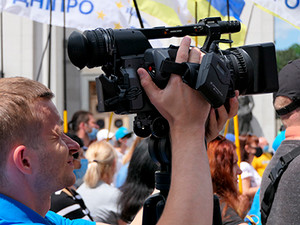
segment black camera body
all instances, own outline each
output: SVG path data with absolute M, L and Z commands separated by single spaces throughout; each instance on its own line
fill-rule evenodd
M 220 40 L 221 34 L 238 32 L 241 24 L 237 21 L 222 21 L 217 17 L 200 20 L 198 24 L 174 27 L 158 27 L 150 29 L 132 29 L 106 30 L 99 28 L 95 30 L 86 31 L 82 34 L 74 31 L 69 38 L 68 45 L 68 52 L 71 62 L 81 69 L 86 66 L 90 68 L 101 66 L 105 74 L 101 74 L 96 80 L 99 112 L 108 112 L 113 111 L 119 114 L 137 114 L 134 123 L 134 131 L 138 136 L 146 137 L 152 134 L 157 137 L 164 137 L 168 132 L 168 124 L 151 103 L 142 88 L 136 70 L 141 67 L 146 69 L 158 87 L 163 88 L 167 85 L 169 78 L 172 73 L 180 75 L 185 83 L 199 91 L 215 109 L 226 103 L 226 99 L 234 96 L 234 91 L 239 89 L 240 95 L 270 93 L 278 90 L 277 68 L 274 43 L 256 44 L 223 50 L 219 50 L 219 42 L 229 42 L 229 40 Z M 178 47 L 174 46 L 167 48 L 152 48 L 149 39 L 176 37 L 182 37 L 186 35 L 195 36 L 207 36 L 201 51 L 205 52 L 201 64 L 189 63 L 175 63 Z

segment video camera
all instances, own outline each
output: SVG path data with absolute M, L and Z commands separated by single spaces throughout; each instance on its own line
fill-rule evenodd
M 220 40 L 221 34 L 240 32 L 240 23 L 236 21 L 223 21 L 218 17 L 201 19 L 197 24 L 172 27 L 159 27 L 148 29 L 120 29 L 116 30 L 99 28 L 82 32 L 84 33 L 74 32 L 70 35 L 68 42 L 68 54 L 72 63 L 81 69 L 85 67 L 91 68 L 101 66 L 105 74 L 100 75 L 96 80 L 96 85 L 98 100 L 98 112 L 105 112 L 114 111 L 118 114 L 129 114 L 136 113 L 134 124 L 134 131 L 138 136 L 145 137 L 152 135 L 159 138 L 168 134 L 168 124 L 151 103 L 141 87 L 137 73 L 137 69 L 142 67 L 147 70 L 158 87 L 163 88 L 167 85 L 171 73 L 180 75 L 185 83 L 199 91 L 214 108 L 219 107 L 225 103 L 227 99 L 234 96 L 234 91 L 239 90 L 240 95 L 268 93 L 278 90 L 277 68 L 274 43 L 257 44 L 220 50 L 219 43 L 224 42 L 229 44 L 230 40 Z M 190 63 L 175 63 L 175 59 L 178 48 L 172 45 L 168 48 L 152 48 L 149 39 L 182 37 L 186 35 L 195 36 L 207 36 L 201 49 L 205 54 L 200 64 Z

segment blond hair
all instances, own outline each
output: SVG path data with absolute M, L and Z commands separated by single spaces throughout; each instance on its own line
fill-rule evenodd
M 85 156 L 89 161 L 88 169 L 87 170 L 84 179 L 85 184 L 91 188 L 97 187 L 96 186 L 100 180 L 108 179 L 109 180 L 113 177 L 115 170 L 115 163 L 117 155 L 112 145 L 107 142 L 106 140 L 102 140 L 102 141 L 93 142 L 88 148 L 86 152 Z

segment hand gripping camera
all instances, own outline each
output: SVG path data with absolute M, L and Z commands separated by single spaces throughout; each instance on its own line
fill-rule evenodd
M 148 99 L 142 88 L 136 70 L 141 67 L 147 70 L 158 87 L 165 88 L 171 73 L 179 74 L 185 83 L 199 91 L 210 104 L 216 108 L 224 104 L 227 98 L 234 96 L 234 90 L 239 90 L 240 95 L 268 93 L 276 91 L 278 87 L 277 69 L 274 43 L 257 44 L 232 48 L 225 50 L 220 50 L 219 43 L 229 41 L 220 39 L 222 33 L 232 33 L 240 31 L 240 23 L 236 21 L 221 21 L 219 17 L 201 19 L 198 24 L 172 27 L 159 27 L 148 29 L 121 29 L 115 30 L 98 28 L 94 30 L 88 30 L 82 33 L 74 32 L 70 35 L 68 42 L 68 54 L 72 63 L 81 69 L 85 67 L 91 68 L 101 66 L 104 73 L 95 79 L 98 99 L 98 112 L 105 112 L 113 111 L 118 114 L 129 114 L 136 113 L 134 124 L 134 131 L 138 136 L 146 137 L 152 134 L 157 137 L 161 137 L 168 133 L 168 125 Z M 182 37 L 186 35 L 207 37 L 201 50 L 206 53 L 203 58 L 201 64 L 189 63 L 174 63 L 178 47 L 172 46 L 165 48 L 152 48 L 149 39 Z

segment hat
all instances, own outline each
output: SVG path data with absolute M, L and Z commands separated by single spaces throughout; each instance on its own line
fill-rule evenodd
M 114 133 L 108 131 L 108 129 L 102 129 L 98 131 L 97 136 L 97 140 L 99 141 L 103 140 L 110 139 L 114 136 Z
M 130 132 L 127 128 L 123 127 L 121 127 L 116 131 L 115 136 L 116 140 L 118 141 L 120 139 L 126 137 L 124 136 L 128 136 L 130 135 L 131 137 L 132 132 Z
M 298 107 L 300 106 L 299 101 L 295 101 L 296 99 L 300 99 L 300 59 L 296 59 L 298 60 L 289 61 L 287 65 L 283 67 L 279 73 L 278 78 L 279 88 L 277 92 L 273 95 L 274 99 L 274 101 L 276 97 L 281 96 L 289 97 L 289 98 L 294 101 L 289 105 L 280 109 L 276 112 L 280 115 L 284 115 L 292 111 Z
M 231 133 L 227 133 L 225 137 L 227 139 L 233 142 L 235 142 L 235 135 Z

